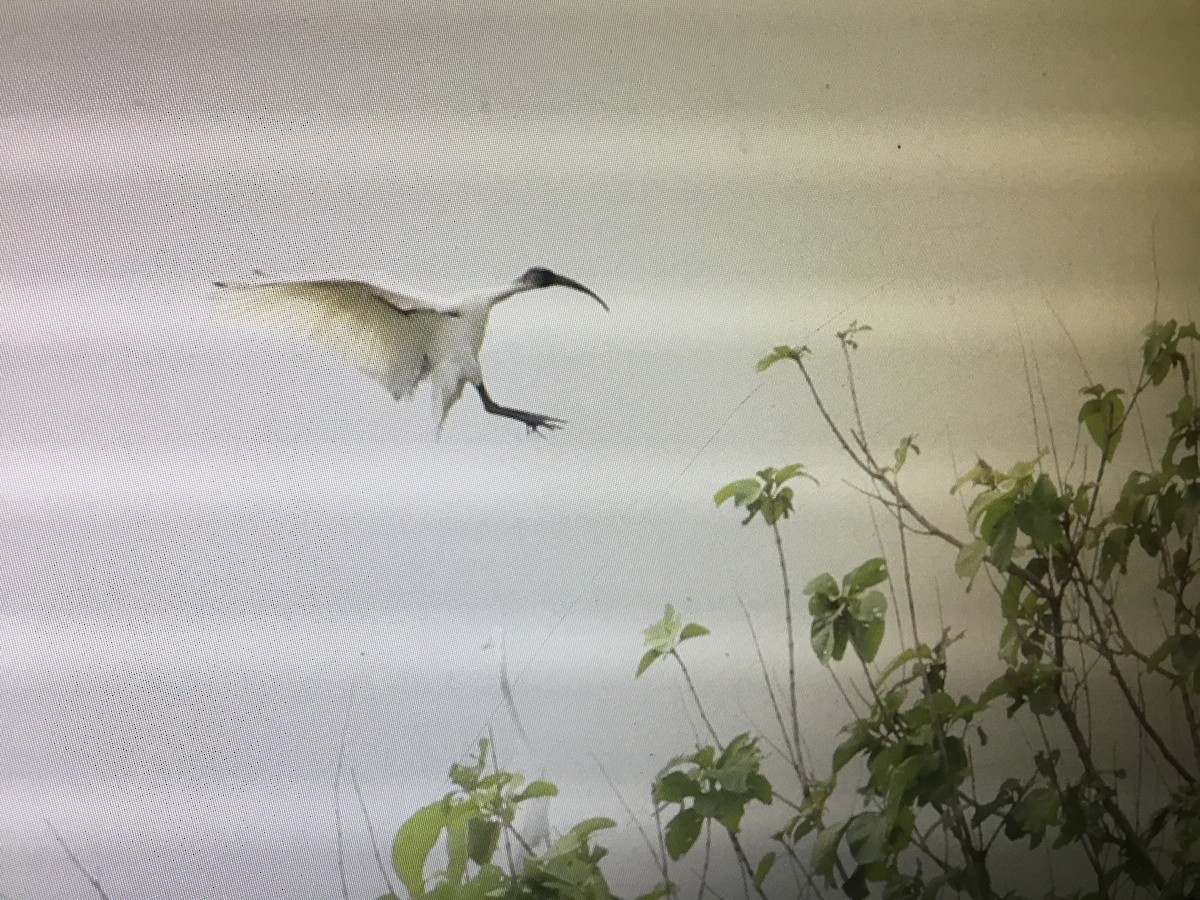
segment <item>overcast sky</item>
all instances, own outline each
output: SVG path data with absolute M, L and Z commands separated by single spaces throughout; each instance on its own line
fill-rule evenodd
M 262 2 L 246 13 L 240 4 L 6 0 L 0 8 L 0 602 L 0 892 L 15 899 L 85 896 L 88 889 L 44 828 L 51 819 L 114 898 L 337 896 L 332 776 L 351 685 L 357 683 L 347 749 L 382 835 L 445 790 L 445 771 L 492 724 L 508 760 L 559 782 L 556 825 L 599 813 L 626 819 L 591 752 L 648 823 L 647 786 L 658 766 L 693 743 L 693 725 L 672 672 L 633 677 L 644 629 L 669 601 L 719 634 L 695 645 L 695 673 L 725 734 L 770 724 L 737 601 L 743 598 L 778 654 L 778 590 L 769 535 L 710 502 L 717 486 L 767 465 L 803 460 L 818 477 L 786 533 L 797 583 L 876 554 L 869 514 L 792 370 L 755 374 L 754 362 L 777 342 L 809 342 L 814 368 L 844 413 L 843 377 L 832 333 L 855 319 L 874 326 L 859 355 L 864 406 L 881 447 L 917 431 L 923 450 L 910 490 L 947 524 L 959 527 L 953 463 L 1034 455 L 1020 348 L 1035 356 L 1067 433 L 1084 382 L 1124 380 L 1155 298 L 1151 229 L 1163 312 L 1187 316 L 1200 282 L 1199 27 L 1193 3 L 579 3 Z M 435 443 L 425 392 L 404 404 L 315 346 L 224 329 L 208 319 L 210 280 L 341 273 L 444 294 L 507 282 L 531 265 L 547 265 L 595 289 L 613 312 L 563 290 L 520 296 L 493 313 L 482 366 L 496 400 L 570 420 L 543 441 L 463 398 Z M 927 612 L 970 628 L 987 598 L 961 595 L 944 551 L 917 560 Z M 534 755 L 521 751 L 499 705 L 497 656 L 483 646 L 502 631 Z M 631 828 L 614 837 L 613 883 L 630 895 L 652 883 Z M 380 894 L 365 833 L 349 813 L 353 895 Z M 842 714 L 819 668 L 805 666 L 809 718 Z M 978 627 L 972 638 L 988 660 L 995 637 Z M 814 727 L 809 740 L 823 754 L 834 737 Z

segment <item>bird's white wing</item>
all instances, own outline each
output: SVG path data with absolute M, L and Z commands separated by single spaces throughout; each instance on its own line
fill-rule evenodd
M 385 386 L 396 398 L 407 397 L 430 372 L 429 345 L 445 313 L 417 298 L 401 295 L 361 281 L 345 280 L 287 281 L 256 284 L 218 284 L 213 296 L 215 311 L 225 321 L 282 330 L 319 341 Z

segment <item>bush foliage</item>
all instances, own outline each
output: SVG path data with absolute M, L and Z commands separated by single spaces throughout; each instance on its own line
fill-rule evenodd
M 750 892 L 760 896 L 1011 897 L 1035 880 L 1047 897 L 1200 897 L 1200 722 L 1195 711 L 1200 684 L 1197 521 L 1200 517 L 1200 426 L 1193 350 L 1200 337 L 1194 325 L 1169 321 L 1146 328 L 1137 378 L 1123 390 L 1096 383 L 1083 388 L 1072 458 L 1063 460 L 1047 422 L 1048 445 L 1033 458 L 996 464 L 981 459 L 952 486 L 966 508 L 964 537 L 933 521 L 905 492 L 902 476 L 920 450 L 913 435 L 882 456 L 867 440 L 852 360 L 866 327 L 855 324 L 837 336 L 848 376 L 847 425 L 835 417 L 807 367 L 808 347 L 779 346 L 758 363 L 760 370 L 791 363 L 823 422 L 894 528 L 892 560 L 874 555 L 843 575 L 817 573 L 806 582 L 808 650 L 796 639 L 797 619 L 784 539 L 800 479 L 813 479 L 802 464 L 767 468 L 718 490 L 716 504 L 732 504 L 770 531 L 781 576 L 787 679 L 776 678 L 750 625 L 778 735 L 721 736 L 710 722 L 682 652 L 685 642 L 710 636 L 704 625 L 684 622 L 672 606 L 647 630 L 638 677 L 661 662 L 679 670 L 710 741 L 670 760 L 653 782 L 662 880 L 644 898 L 675 896 L 671 865 L 718 837 L 728 842 Z M 615 823 L 605 819 L 583 821 L 542 853 L 525 845 L 514 823 L 519 805 L 555 794 L 554 786 L 499 771 L 486 775 L 487 742 L 473 767 L 454 767 L 455 792 L 415 814 L 395 837 L 393 865 L 410 897 L 609 897 L 593 835 Z M 922 622 L 930 603 L 915 593 L 909 555 L 914 541 L 941 542 L 954 550 L 954 570 L 966 590 L 988 583 L 1000 633 L 993 675 L 977 657 L 963 674 L 953 648 L 963 635 Z M 806 755 L 796 673 L 798 654 L 812 652 L 846 701 L 846 719 L 832 757 L 821 764 Z M 1141 411 L 1152 395 L 1168 409 L 1163 446 L 1155 453 Z M 746 817 L 772 817 L 773 847 L 747 847 L 742 838 Z M 438 839 L 444 839 L 447 867 L 430 876 L 426 863 Z M 989 732 L 1037 736 L 1032 743 L 989 744 Z M 1139 431 L 1146 464 L 1120 463 Z M 1097 746 L 1096 732 L 1121 738 L 1112 749 Z M 774 747 L 777 765 L 766 766 L 764 740 Z

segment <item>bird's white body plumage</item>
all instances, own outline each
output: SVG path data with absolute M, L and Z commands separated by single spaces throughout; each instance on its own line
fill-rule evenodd
M 441 302 L 409 293 L 400 293 L 358 280 L 317 280 L 227 284 L 219 286 L 213 297 L 217 314 L 227 322 L 287 332 L 313 339 L 349 361 L 386 388 L 397 400 L 411 397 L 416 388 L 426 380 L 430 381 L 435 418 L 439 429 L 467 383 L 481 384 L 482 375 L 478 358 L 492 305 L 516 292 L 512 284 L 490 291 L 475 292 Z

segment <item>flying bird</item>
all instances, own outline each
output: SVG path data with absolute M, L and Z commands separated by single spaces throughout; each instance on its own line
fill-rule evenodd
M 509 284 L 440 301 L 402 294 L 359 280 L 272 281 L 260 283 L 215 283 L 214 302 L 218 315 L 228 322 L 263 325 L 314 339 L 356 365 L 361 370 L 384 386 L 397 400 L 411 397 L 418 385 L 430 381 L 438 433 L 467 383 L 475 388 L 486 412 L 522 422 L 530 433 L 559 429 L 566 422 L 559 418 L 503 406 L 494 401 L 485 387 L 478 357 L 492 308 L 500 302 L 525 291 L 560 286 L 590 295 L 608 312 L 608 305 L 588 287 L 544 268 L 534 267 Z

